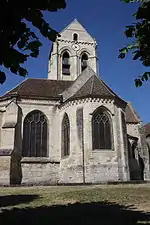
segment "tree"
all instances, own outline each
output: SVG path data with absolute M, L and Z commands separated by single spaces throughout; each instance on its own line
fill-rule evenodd
M 133 55 L 133 60 L 140 60 L 145 67 L 149 67 L 150 65 L 150 0 L 120 0 L 126 3 L 135 3 L 139 2 L 137 11 L 134 15 L 136 19 L 136 22 L 131 25 L 127 26 L 126 27 L 125 34 L 127 38 L 131 38 L 133 42 L 130 44 L 119 50 L 120 52 L 119 58 L 123 59 L 129 51 L 131 51 Z M 145 72 L 142 76 L 138 76 L 135 80 L 135 84 L 137 87 L 142 85 L 143 81 L 147 81 L 150 77 L 150 72 Z
M 42 44 L 37 36 L 27 24 L 30 22 L 32 23 L 33 27 L 35 27 L 39 30 L 42 35 L 52 41 L 54 41 L 59 34 L 58 32 L 51 28 L 49 24 L 45 20 L 43 14 L 44 11 L 56 11 L 60 9 L 64 9 L 66 6 L 65 0 L 48 0 L 36 1 L 32 0 L 28 1 L 28 0 L 23 1 L 11 0 L 1 0 L 0 5 L 0 48 L 1 52 L 0 57 L 0 64 L 1 68 L 6 67 L 8 69 L 14 74 L 18 74 L 25 77 L 28 73 L 26 69 L 21 65 L 26 61 L 27 61 L 29 57 L 38 57 L 40 47 Z M 6 78 L 5 72 L 1 69 L 0 72 L 0 83 L 4 82 Z

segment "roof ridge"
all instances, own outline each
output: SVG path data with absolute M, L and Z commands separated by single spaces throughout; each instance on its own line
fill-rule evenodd
M 127 104 L 127 102 L 121 97 L 112 90 L 105 82 L 105 80 L 104 82 L 101 78 L 100 80 L 105 86 L 109 92 L 115 96 L 116 96 L 121 100 Z
M 86 81 L 77 91 L 77 92 L 74 93 L 71 97 L 71 98 L 75 95 L 83 88 L 84 88 L 84 86 L 88 83 L 91 78 L 93 78 L 94 75 L 93 75 L 87 80 Z M 91 92 L 90 93 L 91 95 Z
M 128 105 L 133 113 L 137 120 L 141 121 L 140 118 L 135 111 L 131 103 L 132 102 L 128 102 Z
M 109 88 L 105 82 L 101 79 L 99 79 L 106 88 L 112 95 L 113 93 L 113 96 L 117 96 L 115 95 L 119 96 L 118 95 L 114 93 L 111 89 L 112 88 Z
M 100 78 L 98 78 L 96 74 L 93 74 L 84 84 L 84 85 L 79 88 L 81 89 L 77 89 L 79 90 L 73 94 L 70 98 L 72 99 L 73 98 L 81 98 L 86 96 L 90 97 L 89 96 L 93 97 L 91 96 L 105 96 L 109 97 L 111 96 L 119 98 L 118 96 L 113 94 L 107 86 L 102 82 Z M 120 100 L 124 101 L 121 99 L 120 99 Z
M 90 94 L 92 94 L 94 83 L 94 79 L 95 75 L 93 75 L 92 78 L 92 83 L 91 87 Z
M 23 83 L 21 83 L 17 91 L 18 95 L 19 93 L 19 92 L 24 85 L 27 81 L 28 79 L 29 81 L 28 77 Z
M 11 91 L 13 94 L 13 90 L 20 86 L 20 85 L 24 83 L 24 79 L 22 82 L 16 85 L 12 88 L 1 95 L 0 97 L 2 97 L 10 93 Z
M 77 79 L 73 81 L 72 85 L 68 87 L 65 91 L 62 92 L 63 98 L 64 100 L 65 98 L 65 101 L 75 95 L 85 84 L 95 73 L 92 69 L 88 66 L 85 70 L 81 72 L 81 74 L 76 78 Z

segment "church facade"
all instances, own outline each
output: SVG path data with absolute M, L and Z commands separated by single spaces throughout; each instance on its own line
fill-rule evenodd
M 11 184 L 60 184 L 83 183 L 99 183 L 113 181 L 150 180 L 150 162 L 149 151 L 147 147 L 145 135 L 141 120 L 134 110 L 131 104 L 125 101 L 112 91 L 99 76 L 98 65 L 98 60 L 96 51 L 97 47 L 97 43 L 78 21 L 76 19 L 61 32 L 61 36 L 53 43 L 50 54 L 48 68 L 48 79 L 27 79 L 16 87 L 0 97 L 0 184 L 10 185 Z

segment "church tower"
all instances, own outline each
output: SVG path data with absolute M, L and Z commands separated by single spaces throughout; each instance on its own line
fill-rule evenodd
M 52 46 L 49 59 L 48 72 L 48 79 L 55 80 L 66 80 L 71 81 L 75 80 L 84 69 L 88 66 L 89 66 L 96 72 L 94 73 L 98 73 L 97 64 L 97 56 L 96 52 L 97 44 L 95 40 L 76 19 L 72 22 L 72 23 L 65 28 L 60 34 L 61 36 L 57 38 L 55 42 L 52 45 Z

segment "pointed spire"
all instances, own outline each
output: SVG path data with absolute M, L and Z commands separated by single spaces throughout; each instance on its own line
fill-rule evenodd
M 76 18 L 72 21 L 74 22 L 78 22 L 79 24 L 79 22 Z

